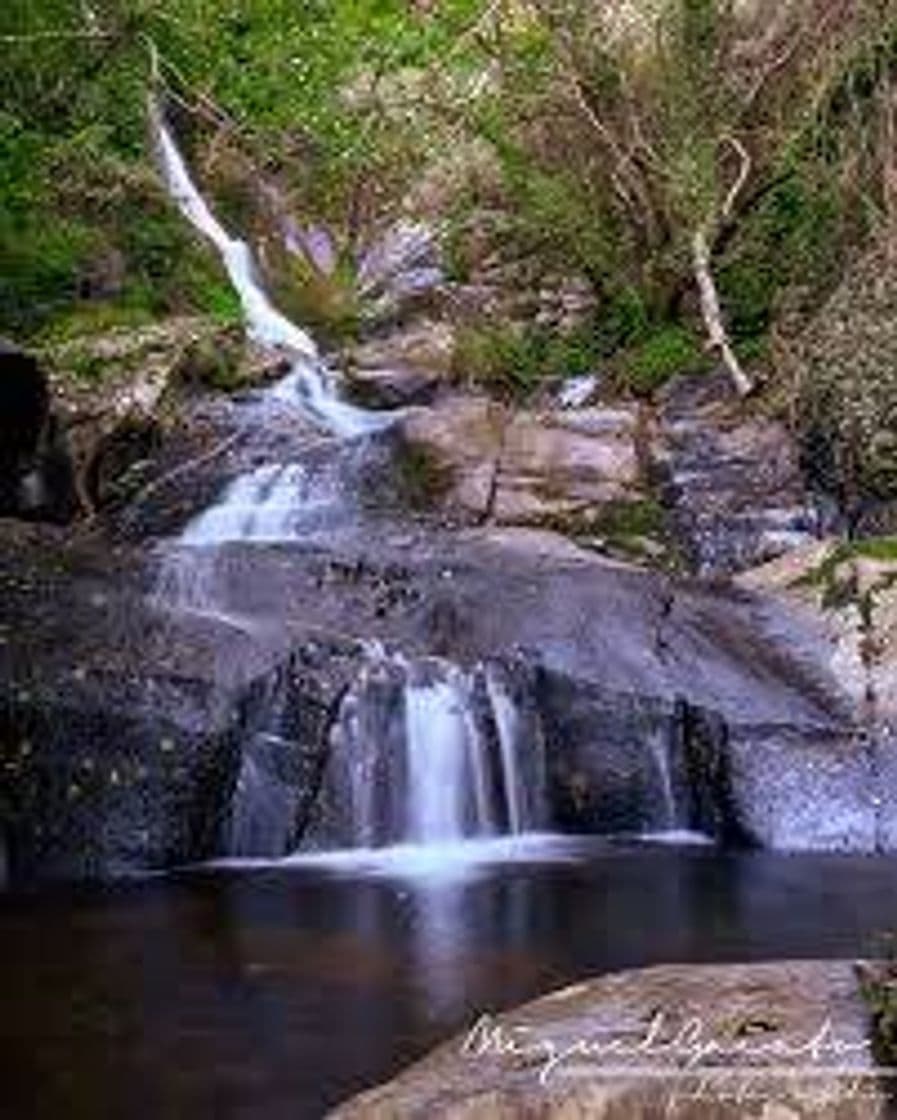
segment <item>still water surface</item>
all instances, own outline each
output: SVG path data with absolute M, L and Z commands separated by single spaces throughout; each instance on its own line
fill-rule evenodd
M 401 862 L 363 868 L 337 862 L 205 870 L 102 887 L 63 887 L 0 896 L 0 1116 L 15 1118 L 152 1118 L 304 1120 L 392 1073 L 485 1012 L 504 1008 L 589 974 L 661 962 L 760 960 L 779 957 L 831 957 L 874 952 L 877 933 L 897 927 L 897 859 L 719 853 L 710 848 L 576 841 L 524 848 L 516 860 L 439 861 L 436 868 Z

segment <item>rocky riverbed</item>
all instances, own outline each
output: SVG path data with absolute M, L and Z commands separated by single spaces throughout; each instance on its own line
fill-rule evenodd
M 7 521 L 0 551 L 3 586 L 3 833 L 12 875 L 93 874 L 168 866 L 230 852 L 247 758 L 278 797 L 278 820 L 258 830 L 261 855 L 279 856 L 301 845 L 319 810 L 341 698 L 362 670 L 373 643 L 405 656 L 437 657 L 462 666 L 497 663 L 517 675 L 546 747 L 549 784 L 546 827 L 598 833 L 635 832 L 650 826 L 699 829 L 727 841 L 787 849 L 891 850 L 897 830 L 888 776 L 894 763 L 886 702 L 871 711 L 865 636 L 852 616 L 823 609 L 820 582 L 789 591 L 835 545 L 811 544 L 807 561 L 781 561 L 733 583 L 701 581 L 651 562 L 649 536 L 638 559 L 601 531 L 602 519 L 643 508 L 649 498 L 652 419 L 593 406 L 506 417 L 485 399 L 444 394 L 431 406 L 415 408 L 390 431 L 349 445 L 322 438 L 289 408 L 193 392 L 157 452 L 144 461 L 142 482 L 132 499 L 87 523 L 63 528 Z M 286 540 L 237 540 L 200 552 L 171 544 L 172 535 L 232 479 L 275 456 L 302 464 L 322 508 Z M 661 516 L 649 529 L 668 553 L 676 548 L 676 502 L 667 528 Z M 769 537 L 753 559 L 801 542 Z M 881 561 L 876 594 L 887 601 L 890 568 Z M 702 521 L 701 537 L 728 532 L 720 518 Z M 873 671 L 889 680 L 886 649 Z M 277 750 L 259 747 L 276 725 Z M 759 492 L 752 476 L 746 504 Z

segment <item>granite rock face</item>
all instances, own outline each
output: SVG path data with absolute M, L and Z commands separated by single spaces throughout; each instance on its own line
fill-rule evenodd
M 855 710 L 823 658 L 822 637 L 772 600 L 750 592 L 713 589 L 607 563 L 585 552 L 547 550 L 545 535 L 486 531 L 448 534 L 386 522 L 289 545 L 247 543 L 223 547 L 215 556 L 214 609 L 167 611 L 154 600 L 151 556 L 132 545 L 100 540 L 67 546 L 49 531 L 5 532 L 0 552 L 3 706 L 2 826 L 14 876 L 111 872 L 230 854 L 279 856 L 301 845 L 327 779 L 340 700 L 359 678 L 373 645 L 410 658 L 440 657 L 467 669 L 511 657 L 521 668 L 519 705 L 540 722 L 548 774 L 548 827 L 599 833 L 697 827 L 721 838 L 783 847 L 871 849 L 895 831 L 875 797 L 883 776 L 848 750 Z M 838 820 L 827 810 L 838 796 Z
M 7 522 L 0 533 L 0 690 L 3 714 L 0 825 L 14 877 L 117 872 L 225 855 L 280 856 L 310 842 L 325 816 L 345 838 L 333 739 L 343 698 L 356 687 L 374 649 L 408 660 L 438 658 L 474 677 L 481 665 L 520 665 L 519 707 L 539 728 L 547 775 L 544 827 L 602 833 L 697 829 L 725 842 L 795 849 L 893 850 L 897 842 L 895 727 L 888 718 L 895 676 L 889 659 L 890 575 L 873 556 L 849 570 L 827 563 L 825 573 L 860 589 L 837 618 L 797 600 L 776 580 L 726 587 L 612 560 L 547 529 L 645 505 L 658 429 L 641 405 L 516 411 L 478 396 L 450 396 L 406 412 L 399 429 L 352 444 L 324 437 L 277 396 L 191 400 L 190 439 L 162 441 L 170 449 L 121 516 L 106 514 L 91 532 L 69 535 Z M 259 501 L 274 493 L 296 516 L 251 523 L 252 530 L 202 548 L 172 547 L 170 537 L 246 474 Z M 160 581 L 159 536 L 176 578 Z M 408 489 L 433 492 L 419 510 L 406 499 Z M 161 375 L 152 408 L 166 395 Z M 705 403 L 721 423 L 714 394 Z
M 605 507 L 644 501 L 647 496 L 641 463 L 642 413 L 638 407 L 526 410 L 513 411 L 479 396 L 448 396 L 430 408 L 412 410 L 402 425 L 406 442 L 431 456 L 453 482 L 442 497 L 444 506 L 473 520 L 513 526 L 577 524 L 597 529 Z

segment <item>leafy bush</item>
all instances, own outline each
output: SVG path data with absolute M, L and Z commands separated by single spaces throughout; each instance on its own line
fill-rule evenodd
M 512 397 L 525 397 L 543 384 L 587 374 L 595 369 L 598 353 L 596 339 L 590 326 L 566 333 L 557 333 L 537 327 L 526 328 L 486 326 L 462 329 L 457 339 L 454 360 L 455 373 L 460 379 Z
M 719 272 L 720 289 L 728 311 L 733 338 L 740 342 L 765 336 L 772 325 L 780 298 L 786 291 L 802 290 L 805 309 L 810 310 L 826 292 L 830 291 L 849 246 L 859 238 L 859 231 L 846 229 L 845 205 L 832 184 L 820 178 L 808 167 L 798 167 L 788 174 L 743 222 L 739 234 L 723 257 Z
M 185 114 L 199 135 L 249 156 L 243 165 L 267 171 L 302 199 L 304 220 L 332 222 L 352 236 L 395 206 L 420 168 L 421 145 L 427 143 L 416 116 L 387 110 L 379 94 L 381 79 L 439 55 L 478 10 L 477 0 L 447 0 L 436 19 L 422 18 L 398 0 L 359 6 L 353 0 L 315 1 L 299 5 L 277 0 L 227 5 L 135 4 L 104 0 L 85 8 L 68 0 L 8 0 L 0 17 L 5 42 L 0 87 L 0 179 L 4 203 L 0 224 L 0 330 L 24 336 L 39 333 L 85 300 L 85 279 L 114 254 L 124 259 L 124 281 L 117 292 L 88 293 L 89 299 L 156 314 L 204 309 L 228 317 L 236 308 L 224 295 L 224 276 L 212 252 L 190 231 L 157 183 L 147 144 L 146 97 L 150 81 L 150 42 L 156 46 L 162 80 L 174 87 L 181 104 L 197 104 L 201 112 Z M 223 202 L 227 219 L 241 217 L 240 183 L 230 183 Z M 341 293 L 313 291 L 311 302 L 334 304 Z M 334 312 L 342 330 L 355 313 L 341 306 Z M 89 34 L 84 19 L 95 21 Z
M 622 355 L 620 361 L 625 381 L 632 390 L 638 393 L 650 393 L 678 373 L 695 371 L 706 367 L 707 362 L 693 334 L 684 327 L 674 325 L 662 326 L 632 349 Z

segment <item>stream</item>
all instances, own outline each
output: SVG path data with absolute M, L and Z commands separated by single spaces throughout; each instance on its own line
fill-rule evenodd
M 11 1118 L 189 1117 L 312 1120 L 353 1093 L 381 1081 L 473 1021 L 582 977 L 661 962 L 712 962 L 853 956 L 876 950 L 876 936 L 897 923 L 897 859 L 728 851 L 714 844 L 689 797 L 682 727 L 696 723 L 698 708 L 631 704 L 611 743 L 622 759 L 616 810 L 629 826 L 603 838 L 552 834 L 543 693 L 564 688 L 544 673 L 537 684 L 509 662 L 400 651 L 372 638 L 335 707 L 326 761 L 299 850 L 279 859 L 297 815 L 295 786 L 283 775 L 291 755 L 289 690 L 276 694 L 240 749 L 239 773 L 223 858 L 181 870 L 105 883 L 14 889 L 0 896 L 0 957 L 3 973 L 3 1107 Z M 273 571 L 292 579 L 291 555 L 339 530 L 363 531 L 353 486 L 396 416 L 346 404 L 311 338 L 273 307 L 259 280 L 249 247 L 223 228 L 195 185 L 171 133 L 154 110 L 158 157 L 171 194 L 187 220 L 216 247 L 241 300 L 250 337 L 289 358 L 290 373 L 246 404 L 246 423 L 262 430 L 273 416 L 286 432 L 294 414 L 319 431 L 327 453 L 318 458 L 282 440 L 280 457 L 259 457 L 162 548 L 152 598 L 158 611 L 221 620 L 246 633 L 276 625 L 281 601 Z M 239 604 L 226 595 L 228 557 L 241 559 L 248 574 Z M 622 601 L 630 576 L 610 573 Z

